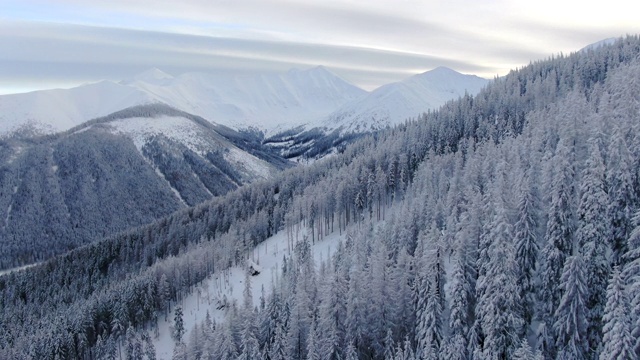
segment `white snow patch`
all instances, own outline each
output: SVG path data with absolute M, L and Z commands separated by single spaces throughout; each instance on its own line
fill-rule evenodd
M 153 167 L 156 173 L 160 178 L 164 179 L 167 184 L 174 193 L 176 196 L 184 206 L 188 206 L 184 199 L 182 197 L 178 190 L 174 188 L 164 175 L 157 167 Z
M 6 228 L 7 224 L 8 225 L 10 217 L 12 211 L 12 207 L 13 203 L 10 203 L 7 210 L 7 216 L 6 214 L 4 226 Z
M 248 266 L 244 264 L 224 271 L 215 273 L 200 285 L 179 304 L 183 309 L 184 326 L 187 331 L 183 338 L 188 340 L 190 332 L 196 324 L 201 323 L 205 318 L 208 310 L 212 319 L 219 323 L 224 319 L 224 309 L 216 309 L 225 300 L 229 303 L 235 301 L 242 305 L 245 275 Z M 271 285 L 279 276 L 282 266 L 281 262 L 284 256 L 290 257 L 293 251 L 292 242 L 303 239 L 305 233 L 303 229 L 296 237 L 295 233 L 292 240 L 288 235 L 286 231 L 282 231 L 261 243 L 252 252 L 249 260 L 260 267 L 260 274 L 250 277 L 253 301 L 255 306 L 259 306 L 261 293 L 263 286 L 267 295 L 271 290 Z M 173 354 L 174 342 L 170 334 L 170 326 L 173 321 L 173 314 L 171 314 L 166 322 L 163 317 L 159 321 L 159 337 L 152 339 L 159 359 L 170 360 Z M 312 250 L 317 267 L 324 260 L 328 259 L 337 249 L 338 242 L 347 235 L 343 232 L 342 236 L 335 232 L 312 245 Z
M 35 264 L 31 264 L 4 270 L 0 270 L 0 276 L 2 276 L 15 272 L 21 271 L 34 266 L 38 265 L 38 263 L 33 263 Z
M 224 158 L 235 167 L 243 169 L 245 173 L 250 173 L 263 179 L 269 178 L 271 173 L 271 167 L 264 161 L 246 152 L 244 152 L 236 148 L 230 148 L 229 151 L 224 153 Z
M 170 139 L 183 144 L 196 153 L 202 153 L 202 149 L 207 147 L 207 143 L 203 140 L 202 129 L 196 124 L 190 120 L 182 117 L 162 116 L 152 118 L 130 118 L 114 121 L 109 123 L 116 133 L 129 136 L 140 151 L 153 135 L 163 135 Z

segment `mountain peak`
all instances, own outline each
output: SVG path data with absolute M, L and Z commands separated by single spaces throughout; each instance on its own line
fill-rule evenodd
M 150 83 L 155 83 L 162 82 L 173 79 L 173 76 L 155 67 L 149 69 L 138 74 L 133 77 L 133 81 L 140 81 Z
M 612 38 L 607 38 L 588 45 L 581 49 L 580 52 L 585 52 L 591 50 L 595 50 L 603 46 L 610 45 L 616 42 L 619 38 L 611 37 Z
M 439 66 L 429 71 L 426 72 L 428 73 L 453 73 L 460 74 L 460 73 L 448 67 L 444 66 Z
M 289 74 L 301 74 L 308 75 L 337 77 L 339 77 L 330 70 L 324 66 L 323 65 L 319 65 L 317 66 L 305 69 L 302 70 L 297 68 L 293 68 L 288 71 Z
M 440 66 L 433 69 L 410 77 L 401 82 L 405 83 L 417 81 L 421 82 L 425 81 L 442 84 L 452 83 L 450 82 L 459 83 L 466 83 L 461 87 L 466 87 L 468 82 L 477 83 L 485 83 L 488 81 L 475 75 L 464 74 L 450 68 L 444 66 Z

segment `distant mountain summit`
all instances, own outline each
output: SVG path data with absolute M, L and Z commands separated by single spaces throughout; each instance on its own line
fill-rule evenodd
M 595 50 L 601 47 L 613 44 L 614 43 L 620 39 L 621 38 L 610 37 L 612 38 L 607 38 L 588 45 L 578 51 L 583 52 L 585 52 L 591 50 Z
M 359 132 L 376 130 L 390 125 L 394 125 L 416 116 L 426 111 L 435 109 L 443 105 L 448 101 L 463 96 L 466 92 L 474 96 L 490 81 L 473 75 L 465 75 L 445 67 L 439 67 L 430 71 L 410 77 L 402 81 L 381 86 L 364 97 L 349 103 L 338 109 L 317 125 L 332 129 L 341 128 L 347 132 Z

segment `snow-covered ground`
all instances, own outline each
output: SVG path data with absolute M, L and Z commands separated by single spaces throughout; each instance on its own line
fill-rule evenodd
M 237 266 L 224 271 L 215 273 L 198 287 L 179 304 L 183 309 L 183 318 L 186 331 L 184 338 L 188 340 L 189 334 L 195 324 L 202 322 L 206 318 L 207 310 L 216 322 L 220 322 L 224 316 L 224 310 L 218 310 L 217 306 L 224 296 L 230 304 L 235 300 L 242 305 L 246 266 Z M 251 287 L 255 306 L 259 305 L 262 287 L 267 295 L 271 289 L 271 285 L 280 274 L 283 256 L 291 256 L 296 239 L 295 232 L 292 239 L 288 237 L 286 231 L 282 231 L 260 244 L 251 252 L 250 260 L 259 265 L 261 273 L 251 277 Z M 170 327 L 173 321 L 173 313 L 165 321 L 163 316 L 159 321 L 159 336 L 154 339 L 154 345 L 159 359 L 170 360 L 173 354 L 174 342 L 170 334 Z M 338 246 L 339 241 L 345 236 L 340 236 L 338 232 L 334 232 L 312 245 L 312 249 L 316 265 L 318 265 L 332 255 Z M 305 233 L 302 229 L 296 238 L 301 242 Z

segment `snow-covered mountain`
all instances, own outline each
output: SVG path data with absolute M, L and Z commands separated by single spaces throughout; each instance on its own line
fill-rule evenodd
M 66 130 L 93 118 L 103 116 L 130 106 L 160 102 L 190 113 L 201 116 L 215 123 L 225 125 L 235 129 L 254 128 L 267 132 L 291 128 L 322 118 L 337 108 L 364 95 L 365 91 L 345 81 L 324 67 L 318 67 L 306 70 L 294 70 L 281 74 L 243 75 L 224 73 L 188 73 L 175 77 L 156 69 L 151 69 L 119 83 L 104 81 L 67 90 L 49 90 L 20 94 L 0 96 L 0 135 L 11 133 L 27 127 L 40 133 L 51 133 Z
M 414 117 L 428 110 L 435 110 L 450 100 L 455 99 L 467 93 L 475 95 L 490 81 L 473 75 L 465 75 L 445 67 L 439 67 L 430 71 L 410 77 L 402 81 L 385 85 L 373 91 L 366 96 L 346 104 L 315 125 L 332 129 L 342 128 L 346 132 L 364 132 L 379 129 L 402 122 L 408 118 Z
M 44 260 L 51 256 L 129 228 L 152 222 L 181 208 L 197 205 L 214 197 L 223 195 L 246 183 L 270 178 L 274 174 L 292 165 L 262 146 L 259 138 L 218 125 L 214 125 L 200 117 L 172 108 L 163 103 L 131 107 L 85 123 L 61 133 L 35 139 L 10 138 L 0 142 L 0 255 L 0 270 Z

